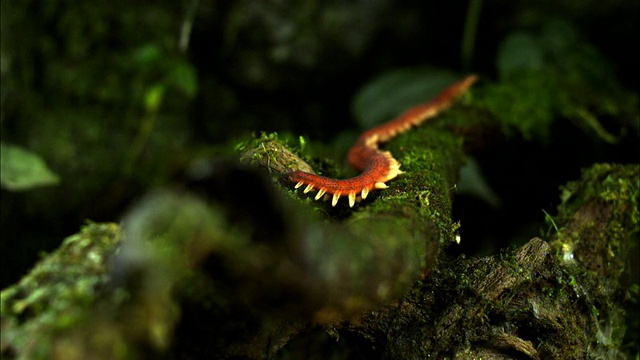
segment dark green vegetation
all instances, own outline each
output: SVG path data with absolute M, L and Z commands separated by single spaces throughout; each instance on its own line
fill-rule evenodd
M 416 8 L 398 3 L 310 2 L 203 1 L 121 4 L 95 2 L 77 7 L 56 1 L 44 3 L 2 2 L 2 202 L 2 358 L 427 358 L 596 358 L 633 357 L 638 355 L 638 222 L 638 113 L 636 49 L 629 46 L 637 32 L 637 4 L 622 2 L 577 9 L 560 1 L 554 9 L 531 5 L 486 4 L 479 15 L 457 13 L 463 6 Z M 406 172 L 351 210 L 343 199 L 336 208 L 296 191 L 281 177 L 286 170 L 308 166 L 327 176 L 352 176 L 343 157 L 358 133 L 431 96 L 471 70 L 482 80 L 448 112 L 385 145 Z M 459 55 L 464 26 L 466 34 L 477 33 L 474 55 L 466 38 L 462 61 Z M 464 21 L 479 16 L 478 29 Z

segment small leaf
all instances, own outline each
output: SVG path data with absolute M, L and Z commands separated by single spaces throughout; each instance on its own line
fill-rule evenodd
M 161 48 L 155 44 L 147 44 L 140 47 L 135 50 L 132 56 L 132 58 L 137 64 L 150 67 L 162 59 L 163 56 Z
M 186 62 L 178 62 L 173 68 L 171 74 L 170 81 L 182 91 L 184 92 L 187 97 L 191 98 L 195 96 L 197 92 L 198 88 L 197 74 L 193 66 Z
M 20 191 L 45 186 L 56 185 L 59 181 L 59 177 L 49 169 L 43 159 L 39 156 L 21 147 L 4 143 L 0 143 L 0 181 L 2 188 L 12 191 Z
M 147 90 L 145 94 L 145 106 L 147 113 L 154 113 L 158 111 L 162 102 L 163 97 L 165 89 L 163 85 L 155 85 Z
M 618 138 L 606 130 L 597 117 L 593 114 L 583 107 L 575 107 L 569 111 L 565 111 L 565 115 L 577 125 L 585 130 L 586 132 L 591 133 L 607 143 L 614 144 L 618 143 Z

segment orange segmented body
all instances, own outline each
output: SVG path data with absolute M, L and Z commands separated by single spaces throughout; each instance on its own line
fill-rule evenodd
M 332 195 L 332 206 L 336 205 L 341 196 L 347 196 L 349 203 L 349 207 L 353 207 L 357 199 L 365 199 L 371 190 L 387 188 L 386 182 L 403 173 L 400 169 L 400 163 L 387 151 L 379 151 L 378 144 L 386 142 L 403 132 L 407 131 L 413 126 L 417 126 L 449 107 L 455 98 L 467 91 L 477 79 L 476 75 L 471 75 L 458 82 L 453 84 L 429 101 L 411 108 L 389 122 L 375 127 L 362 134 L 350 150 L 348 156 L 351 166 L 356 170 L 361 171 L 360 175 L 347 179 L 334 179 L 301 171 L 293 171 L 288 174 L 289 179 L 296 183 L 295 188 L 299 188 L 306 185 L 303 192 L 307 193 L 312 190 L 318 191 L 315 197 L 316 201 L 326 195 Z

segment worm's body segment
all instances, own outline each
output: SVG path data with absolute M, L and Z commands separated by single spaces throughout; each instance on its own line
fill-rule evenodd
M 347 196 L 351 208 L 355 203 L 356 199 L 365 199 L 371 190 L 387 188 L 386 182 L 403 173 L 400 169 L 400 163 L 387 151 L 379 151 L 378 144 L 386 142 L 403 132 L 408 130 L 413 126 L 417 126 L 449 107 L 455 98 L 467 91 L 477 79 L 476 75 L 471 75 L 444 90 L 432 100 L 409 109 L 394 119 L 386 123 L 375 127 L 362 134 L 350 150 L 348 155 L 351 166 L 362 173 L 357 176 L 347 179 L 334 179 L 301 171 L 293 171 L 288 174 L 289 179 L 296 184 L 295 189 L 306 185 L 303 192 L 307 193 L 312 190 L 318 191 L 315 197 L 316 201 L 326 195 L 332 195 L 332 206 L 336 205 L 341 196 Z

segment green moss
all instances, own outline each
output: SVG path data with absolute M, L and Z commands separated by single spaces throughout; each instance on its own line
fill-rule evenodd
M 462 138 L 455 135 L 437 123 L 428 123 L 421 127 L 402 135 L 389 144 L 388 148 L 402 164 L 402 170 L 406 172 L 391 183 L 392 189 L 384 190 L 414 205 L 417 212 L 417 218 L 429 219 L 433 223 L 439 243 L 448 243 L 455 241 L 456 231 L 460 224 L 453 222 L 451 215 L 451 199 L 455 186 L 458 171 L 464 159 Z M 434 122 L 445 123 L 452 115 L 443 115 L 441 119 L 434 120 Z
M 597 258 L 581 259 L 589 267 L 598 272 L 603 271 L 603 265 L 615 272 L 622 271 L 625 267 L 617 259 L 620 253 L 625 260 L 630 246 L 638 246 L 629 239 L 635 239 L 640 232 L 640 219 L 638 207 L 638 199 L 640 191 L 637 180 L 640 175 L 638 165 L 597 164 L 587 169 L 583 169 L 582 180 L 571 182 L 561 188 L 561 196 L 562 202 L 558 208 L 558 216 L 552 220 L 558 228 L 556 237 L 560 252 L 565 259 L 567 253 L 575 253 L 581 247 L 587 246 L 599 248 Z M 587 244 L 581 243 L 581 239 L 587 235 L 595 237 L 594 242 Z M 579 223 L 575 224 L 575 219 L 566 217 L 576 213 L 580 214 Z M 597 205 L 599 213 L 594 215 L 588 212 Z M 602 228 L 601 221 L 604 217 L 607 221 L 607 228 Z M 611 262 L 619 264 L 611 269 Z
M 576 296 L 584 297 L 593 302 L 588 309 L 598 321 L 597 326 L 597 337 L 602 343 L 620 347 L 621 343 L 632 344 L 638 342 L 637 322 L 629 321 L 625 324 L 624 318 L 631 319 L 637 317 L 637 310 L 625 306 L 635 284 L 640 282 L 638 275 L 631 270 L 632 256 L 637 253 L 640 228 L 638 217 L 638 202 L 640 169 L 639 165 L 597 164 L 583 170 L 581 180 L 569 182 L 561 188 L 561 203 L 558 207 L 558 215 L 547 220 L 555 226 L 551 243 L 558 257 L 565 265 L 562 270 L 569 285 Z M 625 330 L 630 325 L 636 327 Z
M 94 224 L 90 223 L 82 228 L 81 232 L 65 239 L 61 247 L 41 261 L 33 270 L 18 283 L 1 291 L 1 302 L 3 329 L 2 335 L 3 343 L 24 358 L 47 358 L 52 356 L 51 333 L 72 331 L 82 324 L 88 318 L 91 307 L 98 302 L 103 293 L 103 289 L 108 280 L 108 260 L 115 250 L 121 238 L 119 227 L 114 224 Z
M 313 172 L 313 168 L 309 165 L 297 155 L 296 149 L 289 149 L 287 140 L 280 140 L 277 133 L 262 133 L 258 136 L 255 136 L 250 140 L 240 142 L 236 144 L 235 151 L 240 152 L 240 162 L 249 165 L 259 167 L 265 167 L 271 173 L 277 176 L 286 174 L 288 172 L 297 170 Z
M 539 71 L 526 73 L 507 82 L 495 84 L 487 88 L 485 92 L 477 96 L 478 106 L 487 108 L 503 126 L 502 131 L 507 133 L 514 128 L 527 139 L 536 137 L 548 140 L 551 123 L 554 119 L 554 109 L 557 105 L 556 93 L 547 90 L 557 88 L 557 78 L 551 74 L 547 75 Z
M 506 133 L 517 132 L 527 139 L 539 139 L 548 143 L 552 124 L 557 120 L 566 119 L 586 133 L 602 141 L 615 144 L 628 129 L 638 130 L 637 114 L 638 98 L 636 94 L 626 92 L 616 83 L 612 65 L 594 49 L 571 23 L 557 19 L 543 21 L 529 30 L 515 32 L 507 36 L 500 47 L 496 65 L 500 74 L 500 82 L 490 85 L 475 93 L 475 104 L 492 114 Z M 609 118 L 615 119 L 619 133 L 611 132 L 612 125 L 604 126 L 603 121 Z

